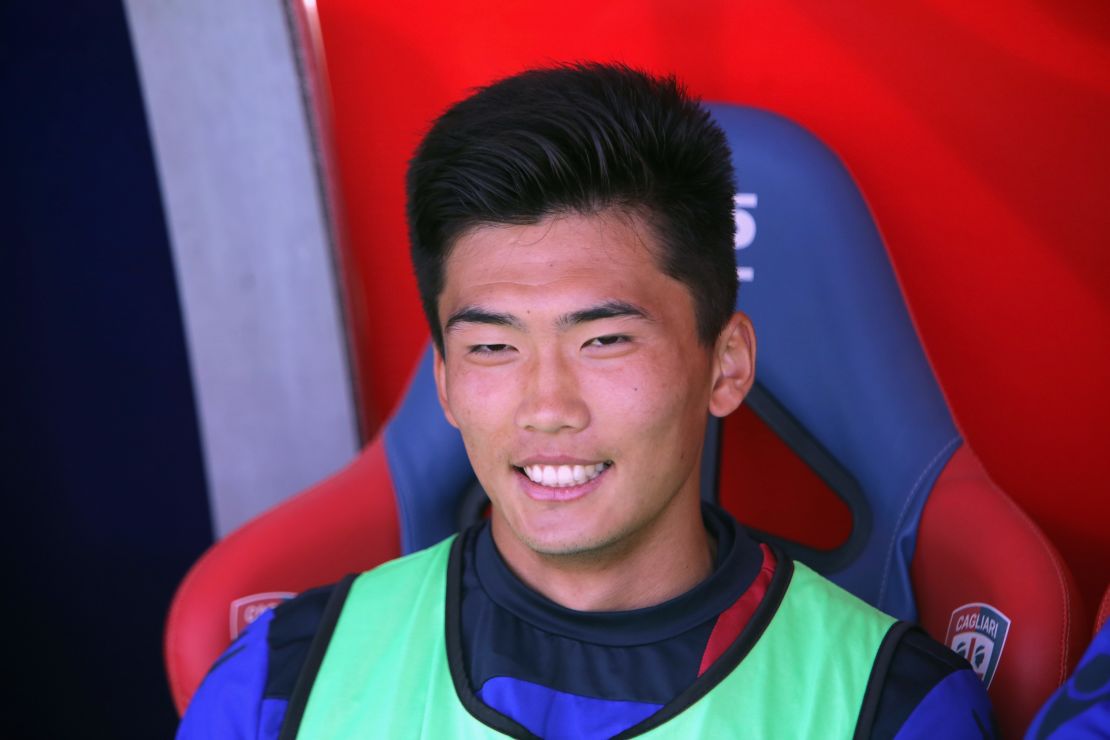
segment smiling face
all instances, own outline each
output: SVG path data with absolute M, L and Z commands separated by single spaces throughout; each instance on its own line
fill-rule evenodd
M 604 554 L 667 538 L 679 526 L 700 526 L 698 472 L 707 412 L 725 415 L 738 405 L 751 380 L 752 338 L 746 319 L 736 314 L 713 349 L 698 343 L 693 300 L 686 286 L 659 271 L 653 234 L 638 217 L 611 211 L 596 215 L 568 214 L 548 217 L 533 225 L 497 225 L 474 228 L 457 240 L 446 263 L 446 282 L 438 303 L 446 358 L 437 357 L 436 380 L 448 420 L 460 429 L 474 471 L 491 498 L 493 535 L 507 560 L 521 546 L 538 555 Z

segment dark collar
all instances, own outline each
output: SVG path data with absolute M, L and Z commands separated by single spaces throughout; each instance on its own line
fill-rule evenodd
M 483 525 L 474 539 L 474 562 L 480 584 L 491 600 L 521 619 L 544 631 L 595 644 L 625 646 L 652 643 L 673 637 L 714 619 L 734 602 L 750 586 L 762 564 L 762 554 L 758 546 L 728 513 L 711 504 L 703 504 L 703 519 L 708 532 L 717 542 L 717 558 L 713 574 L 687 592 L 660 604 L 640 609 L 612 612 L 582 612 L 560 606 L 527 586 L 512 573 L 501 557 L 493 541 L 488 524 Z

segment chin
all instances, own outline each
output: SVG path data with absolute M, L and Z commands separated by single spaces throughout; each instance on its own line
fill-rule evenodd
M 570 557 L 604 553 L 618 543 L 621 538 L 614 532 L 589 532 L 577 527 L 574 531 L 557 532 L 553 531 L 525 531 L 516 533 L 519 540 L 536 554 L 549 557 Z
M 549 557 L 568 557 L 581 555 L 595 551 L 598 548 L 591 543 L 571 540 L 555 540 L 551 541 L 526 541 L 525 544 L 534 552 L 539 555 Z

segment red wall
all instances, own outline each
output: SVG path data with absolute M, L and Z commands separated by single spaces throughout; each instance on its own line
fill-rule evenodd
M 363 0 L 318 0 L 333 98 L 335 143 L 345 212 L 355 330 L 364 353 L 360 383 L 371 418 L 388 414 L 427 335 L 410 271 L 403 213 L 403 166 L 430 119 L 472 87 L 532 65 L 579 59 L 618 60 L 657 71 L 675 71 L 705 99 L 757 105 L 785 114 L 814 131 L 845 158 L 873 207 L 925 344 L 960 426 L 995 480 L 1035 518 L 1064 553 L 1092 605 L 1110 580 L 1110 479 L 1104 459 L 1110 452 L 1110 295 L 1110 127 L 1110 5 L 1100 0 L 1061 2 L 868 2 L 704 0 L 564 0 L 538 5 L 505 1 L 370 3 Z

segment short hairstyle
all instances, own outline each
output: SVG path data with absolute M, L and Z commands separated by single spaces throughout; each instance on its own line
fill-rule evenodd
M 438 300 L 444 286 L 446 261 L 456 240 L 475 226 L 497 224 L 531 225 L 550 215 L 564 213 L 594 214 L 615 207 L 643 217 L 660 245 L 660 271 L 684 283 L 693 295 L 699 342 L 710 347 L 734 310 L 738 284 L 733 253 L 735 181 L 725 134 L 673 76 L 658 77 L 621 65 L 586 63 L 522 72 L 483 88 L 449 108 L 433 124 L 410 163 L 407 178 L 407 208 L 413 264 L 424 309 L 437 347 L 443 352 L 443 334 L 438 315 Z

